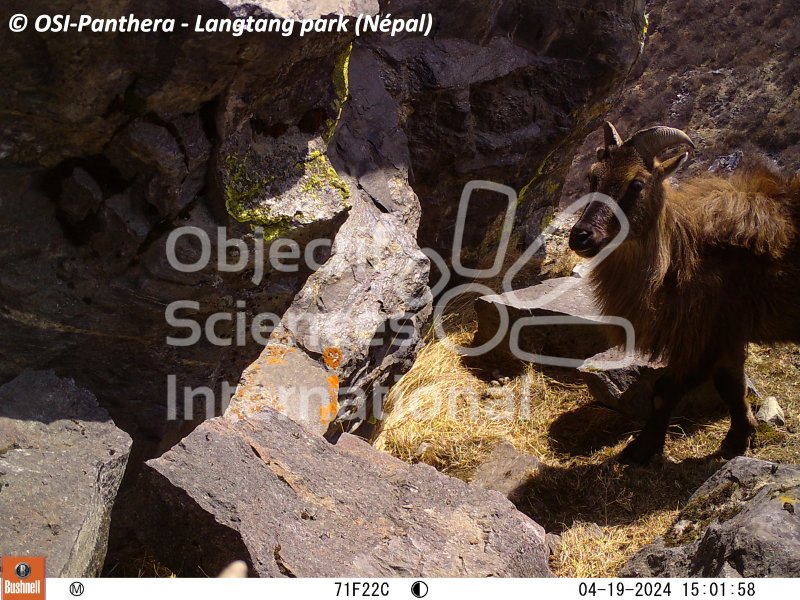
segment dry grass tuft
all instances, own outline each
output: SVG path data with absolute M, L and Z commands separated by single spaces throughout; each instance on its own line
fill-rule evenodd
M 123 577 L 146 578 L 175 578 L 178 576 L 168 568 L 164 566 L 154 557 L 149 552 L 144 551 L 143 555 L 131 558 L 125 561 L 116 564 L 103 574 L 104 577 Z
M 504 386 L 492 386 L 469 370 L 449 344 L 467 345 L 474 334 L 470 329 L 462 328 L 448 336 L 446 342 L 430 340 L 420 353 L 413 368 L 389 392 L 386 405 L 388 415 L 375 442 L 376 447 L 409 462 L 422 460 L 451 475 L 468 477 L 498 442 L 505 439 L 511 441 L 517 449 L 541 457 L 554 458 L 547 435 L 547 425 L 566 408 L 575 407 L 580 400 L 582 387 L 561 383 L 530 367 Z
M 682 421 L 671 426 L 665 461 L 645 468 L 623 467 L 613 459 L 641 425 L 594 403 L 574 371 L 542 370 L 526 365 L 521 373 L 500 387 L 491 385 L 468 369 L 449 343 L 468 345 L 475 327 L 452 318 L 450 334 L 445 342 L 431 337 L 412 368 L 389 393 L 387 405 L 389 412 L 374 445 L 408 462 L 425 461 L 444 472 L 468 480 L 475 469 L 499 441 L 504 440 L 542 460 L 542 468 L 528 484 L 517 506 L 550 531 L 562 535 L 563 545 L 551 562 L 556 575 L 576 577 L 612 577 L 638 549 L 665 531 L 691 495 L 724 462 L 712 456 L 728 428 L 727 418 L 715 418 L 702 422 Z M 790 346 L 782 348 L 752 348 L 747 371 L 763 394 L 777 396 L 788 417 L 787 427 L 776 430 L 752 454 L 758 458 L 800 463 L 800 442 L 795 415 L 800 414 L 800 395 L 795 391 L 800 380 L 800 350 Z

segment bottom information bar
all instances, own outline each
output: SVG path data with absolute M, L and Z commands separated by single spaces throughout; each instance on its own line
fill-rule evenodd
M 55 600 L 64 600 L 78 597 L 88 600 L 149 600 L 190 598 L 194 600 L 216 600 L 233 597 L 237 600 L 263 600 L 267 598 L 313 599 L 336 598 L 375 598 L 447 600 L 494 600 L 501 597 L 534 598 L 531 594 L 560 600 L 577 599 L 628 598 L 667 598 L 671 599 L 800 597 L 800 579 L 384 579 L 112 579 L 70 579 L 48 578 L 46 582 L 46 597 Z

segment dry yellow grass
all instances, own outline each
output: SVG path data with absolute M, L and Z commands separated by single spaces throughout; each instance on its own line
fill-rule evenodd
M 413 367 L 390 392 L 387 401 L 388 415 L 374 445 L 408 462 L 425 461 L 444 472 L 468 480 L 475 468 L 501 439 L 511 442 L 517 449 L 540 458 L 543 467 L 529 483 L 518 506 L 547 529 L 562 536 L 563 546 L 551 562 L 556 575 L 576 577 L 613 577 L 634 552 L 665 531 L 694 490 L 724 463 L 712 456 L 727 430 L 727 419 L 719 416 L 700 422 L 682 421 L 671 426 L 665 460 L 646 468 L 624 467 L 613 459 L 640 425 L 621 415 L 593 403 L 586 389 L 572 371 L 540 370 L 529 365 L 499 390 L 474 374 L 445 342 L 430 338 Z M 747 370 L 763 395 L 776 395 L 789 417 L 787 428 L 765 432 L 754 457 L 800 463 L 800 446 L 794 417 L 800 410 L 800 395 L 795 391 L 800 380 L 800 352 L 794 347 L 768 349 L 753 347 Z M 449 343 L 468 344 L 474 327 L 462 325 L 449 335 Z

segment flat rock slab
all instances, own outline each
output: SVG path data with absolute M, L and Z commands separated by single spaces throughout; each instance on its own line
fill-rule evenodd
M 142 514 L 142 538 L 164 565 L 185 576 L 219 572 L 233 560 L 242 559 L 249 563 L 251 575 L 301 577 L 482 577 L 493 576 L 528 577 L 549 576 L 544 530 L 499 494 L 450 478 L 423 464 L 409 465 L 375 450 L 365 442 L 344 434 L 336 446 L 269 408 L 254 417 L 234 422 L 220 417 L 206 422 L 164 456 L 148 462 L 140 482 L 147 491 L 147 512 Z
M 597 317 L 602 313 L 595 303 L 588 281 L 582 278 L 562 277 L 547 280 L 537 285 L 503 294 L 482 296 L 476 300 L 475 307 L 478 319 L 478 327 L 474 345 L 484 344 L 498 335 L 498 340 L 494 349 L 513 354 L 514 344 L 512 338 L 515 324 L 519 327 L 516 345 L 524 352 L 581 361 L 610 348 L 606 333 L 608 326 Z M 531 317 L 548 318 L 569 318 L 569 322 L 550 323 L 522 321 Z M 509 315 L 508 328 L 502 328 L 502 316 L 505 312 Z M 504 329 L 502 335 L 497 334 L 500 329 Z
M 0 389 L 0 555 L 25 555 L 46 556 L 47 577 L 91 577 L 99 575 L 106 553 L 111 509 L 126 466 L 131 445 L 130 437 L 116 427 L 105 410 L 99 407 L 94 394 L 76 386 L 72 380 L 58 378 L 52 371 L 23 373 Z
M 728 463 L 700 487 L 690 499 L 664 537 L 657 538 L 655 542 L 638 552 L 622 570 L 621 576 L 649 577 L 800 577 L 800 470 L 800 466 L 774 463 L 739 456 Z
M 519 493 L 539 469 L 540 464 L 539 460 L 532 456 L 518 451 L 509 442 L 502 442 L 493 450 L 487 458 L 478 468 L 473 476 L 472 483 L 480 487 L 497 491 L 501 493 L 514 502 Z

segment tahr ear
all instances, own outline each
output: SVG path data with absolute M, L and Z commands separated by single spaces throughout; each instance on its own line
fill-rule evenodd
M 669 176 L 682 166 L 684 162 L 688 157 L 688 152 L 679 154 L 664 161 L 657 164 L 656 162 L 654 171 L 659 178 L 665 178 Z

